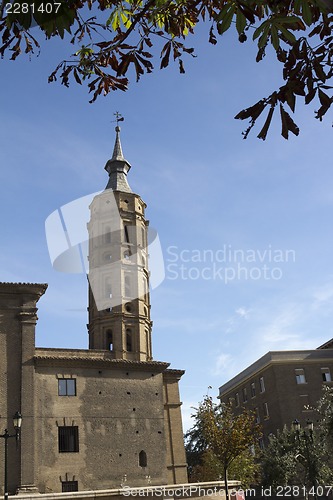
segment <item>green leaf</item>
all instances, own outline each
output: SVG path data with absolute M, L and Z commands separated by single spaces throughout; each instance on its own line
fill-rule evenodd
M 296 43 L 296 38 L 294 34 L 290 31 L 286 29 L 283 25 L 279 24 L 277 24 L 278 29 L 279 29 L 286 39 L 293 44 Z
M 309 104 L 312 101 L 316 94 L 317 89 L 312 89 L 305 97 L 305 104 Z
M 107 27 L 108 25 L 109 27 L 110 23 L 112 28 L 115 32 L 120 25 L 119 12 L 116 8 L 114 11 L 112 11 L 109 17 L 106 22 Z
M 317 59 L 314 59 L 313 64 L 313 66 L 315 73 L 319 80 L 320 80 L 323 82 L 327 81 L 326 80 L 326 75 L 321 64 L 319 63 Z
M 311 3 L 307 0 L 303 0 L 301 1 L 302 11 L 302 17 L 307 26 L 310 26 L 313 18 L 311 8 L 309 4 Z
M 332 99 L 325 93 L 319 88 L 318 93 L 318 95 L 321 105 L 325 106 L 330 107 L 332 103 Z
M 235 119 L 241 119 L 241 120 L 245 119 L 250 118 L 255 121 L 260 115 L 262 113 L 266 106 L 265 101 L 261 100 L 254 105 L 238 113 L 235 117 Z
M 295 94 L 290 90 L 286 92 L 286 99 L 287 103 L 292 111 L 294 112 L 295 111 L 295 107 L 296 99 Z
M 280 43 L 280 42 L 277 30 L 275 26 L 273 25 L 272 24 L 271 31 L 271 38 L 272 44 L 275 50 L 278 51 Z
M 257 137 L 260 139 L 265 140 L 270 126 L 273 115 L 275 108 L 274 106 L 271 106 L 268 113 L 265 123 L 263 127 Z
M 246 18 L 242 12 L 238 9 L 236 13 L 236 28 L 239 34 L 243 33 L 246 26 L 247 22 Z
M 267 24 L 263 32 L 263 33 L 259 39 L 258 43 L 258 47 L 261 48 L 265 47 L 267 45 L 268 41 L 268 39 L 271 28 L 269 24 Z
M 289 137 L 289 131 L 293 133 L 294 135 L 298 136 L 299 134 L 299 129 L 288 113 L 283 108 L 282 104 L 280 104 L 280 111 L 282 127 L 281 135 L 287 140 Z
M 232 4 L 228 4 L 225 6 L 229 8 L 227 9 L 223 8 L 221 12 L 221 16 L 218 16 L 221 18 L 222 22 L 217 24 L 217 28 L 220 35 L 221 35 L 229 29 L 234 15 L 235 13 L 235 6 Z
M 255 30 L 253 36 L 253 40 L 254 40 L 259 37 L 262 32 L 266 29 L 267 25 L 269 26 L 269 22 L 266 20 Z

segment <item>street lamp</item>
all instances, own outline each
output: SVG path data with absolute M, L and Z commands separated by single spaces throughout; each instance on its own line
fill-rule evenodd
M 17 445 L 20 437 L 20 431 L 22 422 L 22 418 L 21 414 L 17 411 L 13 417 L 13 425 L 15 430 L 15 434 L 10 434 L 6 428 L 4 434 L 0 435 L 0 437 L 5 439 L 5 450 L 4 471 L 4 500 L 8 500 L 8 438 L 16 438 L 16 443 Z
M 295 433 L 299 433 L 301 428 L 301 425 L 299 421 L 297 420 L 299 419 L 295 419 L 292 423 L 293 429 L 297 432 Z

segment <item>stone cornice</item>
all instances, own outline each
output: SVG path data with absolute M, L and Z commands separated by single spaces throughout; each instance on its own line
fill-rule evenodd
M 285 365 L 306 364 L 318 363 L 318 361 L 333 361 L 333 349 L 314 349 L 316 350 L 282 351 L 271 351 L 267 353 L 245 369 L 220 387 L 219 390 L 219 397 L 221 398 L 226 396 L 230 390 L 236 390 L 237 387 L 245 383 L 251 378 L 255 376 L 259 376 L 267 367 L 275 365 Z
M 37 366 L 64 366 L 83 367 L 87 368 L 92 367 L 102 367 L 105 369 L 115 369 L 133 371 L 151 371 L 155 373 L 161 373 L 167 370 L 169 363 L 156 361 L 137 361 L 118 359 L 113 359 L 112 355 L 109 351 L 70 349 L 58 349 L 36 348 L 34 359 Z
M 173 369 L 169 368 L 171 369 L 166 369 L 163 374 L 163 378 L 166 380 L 170 380 L 179 381 L 181 377 L 185 374 L 185 370 L 175 369 Z
M 8 288 L 16 288 L 24 289 L 24 291 L 29 291 L 27 292 L 34 291 L 41 291 L 44 293 L 48 286 L 48 284 L 46 283 L 37 283 L 17 282 L 0 282 L 0 290 L 2 288 L 1 287 Z

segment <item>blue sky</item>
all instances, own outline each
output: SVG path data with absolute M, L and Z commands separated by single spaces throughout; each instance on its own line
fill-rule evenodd
M 44 224 L 50 213 L 67 203 L 104 188 L 108 179 L 103 167 L 111 155 L 114 142 L 114 113 L 117 109 L 126 117 L 122 127 L 122 143 L 125 157 L 132 164 L 128 183 L 148 204 L 147 216 L 159 235 L 165 260 L 166 279 L 151 295 L 153 327 L 153 351 L 155 359 L 171 362 L 172 367 L 187 370 L 181 384 L 185 427 L 189 426 L 191 410 L 212 385 L 214 395 L 218 393 L 218 387 L 269 350 L 314 348 L 333 337 L 333 314 L 332 215 L 333 203 L 331 150 L 332 124 L 327 117 L 322 124 L 313 119 L 313 108 L 298 105 L 296 118 L 301 128 L 301 136 L 286 141 L 280 136 L 279 123 L 274 123 L 266 142 L 259 141 L 253 132 L 245 142 L 240 134 L 247 124 L 232 119 L 239 110 L 254 103 L 280 83 L 279 68 L 269 56 L 260 64 L 255 63 L 255 51 L 250 43 L 240 45 L 235 34 L 226 34 L 215 47 L 208 45 L 202 31 L 193 40 L 198 58 L 185 59 L 186 75 L 180 75 L 176 66 L 145 76 L 137 85 L 134 81 L 127 93 L 116 92 L 90 105 L 86 89 L 73 84 L 69 89 L 47 82 L 47 77 L 71 47 L 55 40 L 43 45 L 40 55 L 29 60 L 23 55 L 15 62 L 2 59 L 1 100 L 1 239 L 1 281 L 47 282 L 50 286 L 38 305 L 37 346 L 87 348 L 87 284 L 85 276 L 60 273 L 52 268 L 46 243 Z M 256 256 L 254 261 L 241 264 L 247 269 L 226 284 L 218 272 L 213 278 L 215 268 L 235 267 L 235 263 L 217 261 L 225 248 Z M 269 251 L 284 256 L 289 250 L 294 257 L 279 263 L 267 258 Z M 262 271 L 252 271 L 266 264 L 270 278 L 274 267 L 275 278 L 265 279 Z M 212 253 L 213 261 L 201 262 L 205 251 Z M 186 268 L 181 278 L 181 264 Z

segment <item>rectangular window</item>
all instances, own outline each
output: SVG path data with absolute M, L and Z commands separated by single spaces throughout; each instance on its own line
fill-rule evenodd
M 71 379 L 67 379 L 63 378 L 65 379 L 58 379 L 58 395 L 61 396 L 76 396 L 76 379 L 70 378 Z
M 252 384 L 251 382 L 251 396 L 252 398 L 256 396 L 256 389 L 254 381 Z
M 311 408 L 309 395 L 305 394 L 300 394 L 300 403 L 302 410 L 302 412 L 305 412 L 312 411 L 312 408 Z
M 78 426 L 59 426 L 58 429 L 58 436 L 59 452 L 79 452 L 79 439 Z
M 258 425 L 260 423 L 260 419 L 259 408 L 255 408 L 255 421 Z
M 78 481 L 62 481 L 62 492 L 67 492 L 78 491 Z
M 323 368 L 321 369 L 322 377 L 323 381 L 326 382 L 331 382 L 332 380 L 330 370 L 329 368 Z
M 240 404 L 239 393 L 236 393 L 235 396 L 235 401 L 236 407 L 239 407 Z
M 245 388 L 243 388 L 243 401 L 244 403 L 247 402 L 248 398 L 247 397 L 247 389 Z
M 297 384 L 304 384 L 306 383 L 305 372 L 304 374 L 304 369 L 295 369 L 295 373 L 296 379 Z
M 262 451 L 264 448 L 264 441 L 262 437 L 261 438 L 260 437 L 258 441 L 259 447 Z
M 263 405 L 264 417 L 266 419 L 270 418 L 269 417 L 269 413 L 268 404 L 266 401 Z
M 260 377 L 259 380 L 260 391 L 261 393 L 265 392 L 265 390 L 264 377 Z

